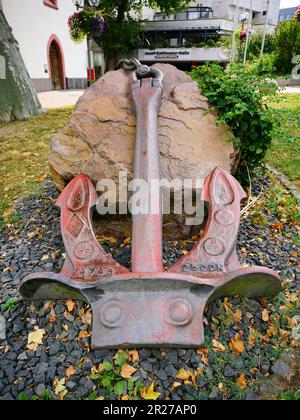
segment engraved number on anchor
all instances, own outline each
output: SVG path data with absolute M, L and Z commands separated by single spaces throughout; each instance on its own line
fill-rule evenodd
M 224 265 L 215 263 L 207 264 L 187 264 L 189 263 L 182 265 L 182 272 L 198 272 L 202 273 L 209 272 L 224 272 Z
M 113 273 L 113 270 L 111 269 L 106 270 L 101 268 L 90 266 L 92 267 L 83 268 L 79 273 L 82 278 L 86 279 L 99 276 L 111 277 Z

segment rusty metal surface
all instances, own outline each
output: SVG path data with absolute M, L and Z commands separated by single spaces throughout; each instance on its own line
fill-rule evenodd
M 267 296 L 272 297 L 281 291 L 279 277 L 274 282 L 274 274 L 271 269 L 259 268 L 255 271 L 250 268 L 244 268 L 218 279 L 208 278 L 199 279 L 192 276 L 172 273 L 137 274 L 131 273 L 101 280 L 94 283 L 83 283 L 79 284 L 59 274 L 49 273 L 40 273 L 31 275 L 23 284 L 21 290 L 24 297 L 32 300 L 57 299 L 76 299 L 90 303 L 94 314 L 93 325 L 92 348 L 165 347 L 198 347 L 204 344 L 203 319 L 203 312 L 208 303 L 220 297 L 233 295 L 256 296 Z
M 92 213 L 98 198 L 94 187 L 86 175 L 80 174 L 70 183 L 58 199 L 57 204 L 61 209 L 61 229 L 66 251 L 66 260 L 60 274 L 50 273 L 35 273 L 25 278 L 20 288 L 24 298 L 36 300 L 45 299 L 80 299 L 90 304 L 93 311 L 93 325 L 92 348 L 167 347 L 200 347 L 204 342 L 203 313 L 206 305 L 219 297 L 235 295 L 252 296 L 274 296 L 282 290 L 280 278 L 276 272 L 262 267 L 241 267 L 236 251 L 236 245 L 240 220 L 240 201 L 245 197 L 245 193 L 234 177 L 217 167 L 206 179 L 201 198 L 209 203 L 209 218 L 204 234 L 192 251 L 163 273 L 162 234 L 162 197 L 159 191 L 155 198 L 156 214 L 133 214 L 132 266 L 131 272 L 105 253 L 94 235 L 92 224 Z M 160 158 L 157 122 L 163 89 L 161 72 L 147 67 L 132 59 L 121 61 L 120 66 L 131 73 L 130 77 L 133 88 L 133 98 L 136 108 L 137 120 L 134 177 L 147 182 L 160 179 Z
M 69 184 L 60 196 L 56 204 L 61 208 L 61 230 L 66 253 L 66 259 L 61 273 L 66 276 L 74 280 L 82 282 L 90 282 L 113 275 L 129 272 L 128 270 L 119 264 L 110 256 L 105 252 L 98 242 L 93 232 L 92 219 L 92 215 L 97 199 L 97 194 L 94 186 L 86 175 L 80 174 Z
M 176 272 L 180 273 L 185 272 L 197 277 L 205 276 L 216 277 L 223 276 L 230 271 L 237 270 L 240 266 L 236 252 L 236 243 L 239 231 L 240 219 L 240 201 L 247 196 L 238 182 L 229 174 L 220 168 L 216 168 L 205 181 L 202 193 L 202 200 L 209 202 L 209 212 L 208 221 L 203 236 L 189 254 L 180 259 L 174 266 L 170 268 L 170 272 Z
M 162 86 L 153 86 L 153 79 L 149 78 L 145 78 L 134 84 L 133 91 L 133 98 L 136 109 L 137 118 L 135 155 L 134 166 L 134 178 L 140 180 L 146 181 L 149 187 L 151 180 L 161 180 L 160 157 L 158 138 L 158 114 L 161 104 L 162 90 Z M 132 219 L 133 223 L 132 244 L 132 272 L 159 272 L 163 270 L 162 239 L 162 195 L 160 191 L 153 201 L 157 209 L 157 214 L 133 214 Z M 151 194 L 149 194 L 147 202 L 151 202 Z

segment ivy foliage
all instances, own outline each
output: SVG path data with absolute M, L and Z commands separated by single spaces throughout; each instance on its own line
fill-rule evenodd
M 240 160 L 237 172 L 238 178 L 245 184 L 249 178 L 249 176 L 264 158 L 271 144 L 272 140 L 273 121 L 271 113 L 268 108 L 265 101 L 266 95 L 270 95 L 275 94 L 277 88 L 272 84 L 246 71 L 243 67 L 235 65 L 226 70 L 218 64 L 206 64 L 195 69 L 191 72 L 191 76 L 198 82 L 200 88 L 218 114 L 220 119 L 228 124 L 234 135 L 232 140 L 240 154 Z

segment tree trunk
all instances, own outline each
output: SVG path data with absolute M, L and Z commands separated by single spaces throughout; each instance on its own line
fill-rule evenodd
M 37 115 L 42 113 L 41 106 L 22 57 L 20 53 L 18 44 L 13 36 L 12 31 L 1 9 L 1 2 L 0 4 L 0 121 L 7 122 L 11 120 L 23 120 L 33 115 Z
M 108 50 L 106 51 L 105 52 L 105 62 L 106 60 L 105 72 L 106 72 L 117 69 L 116 68 L 116 66 L 119 60 L 117 51 L 113 50 Z

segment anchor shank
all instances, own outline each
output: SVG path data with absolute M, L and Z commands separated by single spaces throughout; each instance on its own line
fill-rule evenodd
M 163 271 L 162 241 L 162 199 L 161 190 L 158 186 L 161 178 L 160 157 L 158 138 L 158 114 L 161 102 L 162 87 L 153 87 L 151 78 L 140 80 L 140 87 L 133 88 L 133 96 L 136 107 L 137 122 L 135 155 L 134 170 L 134 179 L 138 181 L 145 181 L 144 185 L 147 186 L 145 201 L 148 209 L 144 214 L 135 214 L 133 211 L 132 258 L 132 272 L 145 272 L 149 273 L 158 272 Z M 151 193 L 151 185 L 158 187 Z

